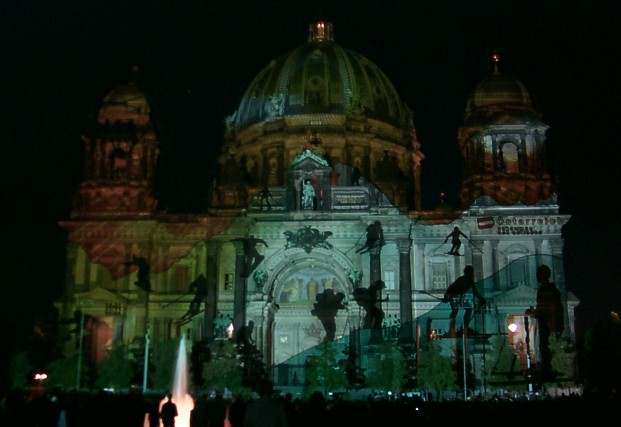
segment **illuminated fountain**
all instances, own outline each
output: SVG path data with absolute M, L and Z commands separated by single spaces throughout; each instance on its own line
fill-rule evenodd
M 175 427 L 190 427 L 190 413 L 194 407 L 194 403 L 190 394 L 188 394 L 188 367 L 186 345 L 186 341 L 185 336 L 182 336 L 179 346 L 176 364 L 172 393 L 172 400 L 177 407 L 178 415 L 175 420 Z M 167 399 L 163 399 L 160 403 L 160 412 L 163 405 Z M 160 426 L 162 426 L 161 419 Z

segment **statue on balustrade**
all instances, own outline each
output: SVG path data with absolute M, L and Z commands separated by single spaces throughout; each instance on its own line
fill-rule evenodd
M 302 209 L 307 210 L 314 210 L 314 205 L 316 194 L 314 188 L 309 179 L 305 179 L 303 183 L 302 195 L 301 204 Z

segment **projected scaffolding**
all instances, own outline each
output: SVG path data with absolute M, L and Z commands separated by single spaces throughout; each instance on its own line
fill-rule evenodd
M 340 311 L 337 317 L 345 326 L 333 342 L 321 342 L 324 334 L 317 334 L 315 345 L 274 366 L 274 382 L 281 387 L 299 387 L 307 390 L 340 391 L 362 387 L 395 391 L 413 388 L 425 388 L 423 371 L 427 353 L 434 352 L 451 363 L 454 390 L 462 389 L 465 383 L 469 390 L 481 390 L 522 386 L 533 380 L 545 362 L 546 354 L 541 348 L 551 334 L 568 334 L 568 299 L 572 299 L 565 288 L 561 258 L 547 255 L 534 255 L 516 259 L 492 275 L 472 283 L 473 287 L 459 294 L 439 291 L 414 291 L 412 295 L 414 322 L 410 325 L 401 325 L 399 319 L 385 318 L 380 332 L 363 326 L 363 310 L 349 297 L 349 312 Z M 408 326 L 415 332 L 412 340 L 404 340 L 400 330 Z M 550 277 L 537 277 L 542 265 L 549 267 Z M 359 324 L 352 325 L 350 319 L 356 319 Z M 358 316 L 351 316 L 358 309 Z

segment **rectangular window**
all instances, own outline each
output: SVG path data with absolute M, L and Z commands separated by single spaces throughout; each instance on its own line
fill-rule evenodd
M 384 278 L 385 286 L 387 290 L 394 290 L 395 288 L 395 275 L 394 271 L 385 271 L 384 274 Z
M 188 291 L 189 287 L 189 267 L 184 265 L 180 266 L 176 266 L 174 270 L 173 282 L 173 286 L 171 287 L 173 292 L 184 292 Z
M 224 277 L 224 290 L 225 292 L 229 292 L 233 290 L 233 274 L 231 273 L 226 273 Z
M 511 288 L 516 287 L 522 285 L 528 285 L 528 261 L 526 257 L 522 255 L 515 255 L 511 254 L 508 259 L 509 263 L 509 284 L 505 287 Z
M 91 263 L 90 266 L 89 284 L 91 288 L 93 288 L 97 286 L 98 276 L 98 265 L 94 263 Z
M 444 261 L 439 262 L 437 261 L 431 261 L 431 290 L 446 290 L 448 283 L 448 274 L 447 263 Z

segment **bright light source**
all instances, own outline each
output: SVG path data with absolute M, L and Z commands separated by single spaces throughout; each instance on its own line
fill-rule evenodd
M 38 381 L 42 381 L 48 378 L 47 374 L 45 373 L 37 373 L 34 375 L 34 379 Z
M 232 339 L 233 337 L 234 331 L 234 327 L 232 321 L 227 328 L 227 335 L 229 339 Z
M 510 332 L 515 333 L 518 329 L 518 325 L 516 323 L 512 323 L 508 325 L 508 328 Z
M 391 396 L 393 394 L 391 393 L 393 392 L 389 391 L 387 392 L 388 396 Z

